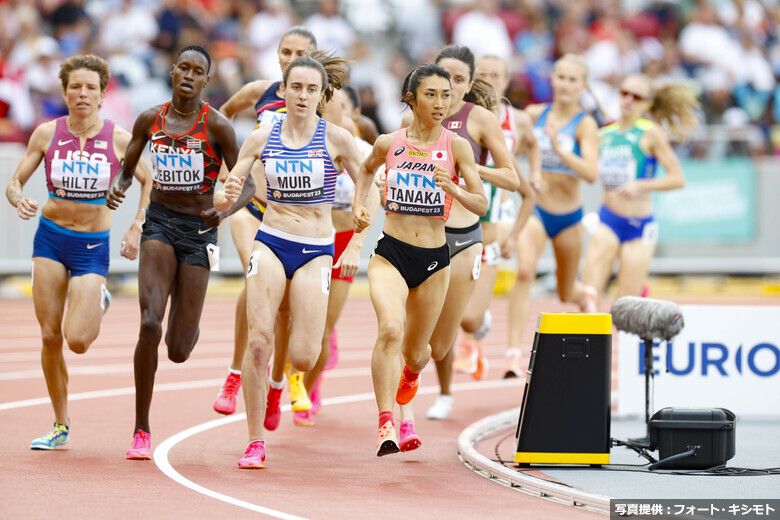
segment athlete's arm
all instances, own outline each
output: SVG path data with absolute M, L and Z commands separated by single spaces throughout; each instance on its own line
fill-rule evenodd
M 519 182 L 514 167 L 514 158 L 507 148 L 505 139 L 498 120 L 494 114 L 486 109 L 476 105 L 469 115 L 469 119 L 474 118 L 474 122 L 481 131 L 478 140 L 483 147 L 487 148 L 490 152 L 495 164 L 495 168 L 480 165 L 476 166 L 480 178 L 496 187 L 512 191 L 516 190 Z
M 222 113 L 216 112 L 210 115 L 208 125 L 208 130 L 214 137 L 214 142 L 222 156 L 224 165 L 231 170 L 235 167 L 239 151 L 234 130 L 228 119 Z M 255 184 L 250 172 L 244 176 L 241 192 L 234 202 L 221 211 L 215 207 L 207 209 L 202 215 L 206 224 L 212 227 L 217 227 L 223 219 L 247 205 L 254 194 Z
M 666 191 L 684 188 L 685 179 L 678 159 L 663 129 L 658 125 L 654 125 L 644 133 L 643 140 L 647 142 L 647 155 L 654 156 L 667 173 L 665 177 L 649 179 L 638 179 L 619 188 L 618 192 L 625 196 L 635 196 L 653 191 Z
M 576 131 L 576 138 L 580 146 L 581 157 L 570 151 L 566 151 L 561 148 L 557 139 L 557 130 L 547 129 L 545 131 L 550 137 L 553 149 L 561 158 L 566 166 L 576 173 L 581 178 L 589 183 L 594 183 L 598 178 L 598 150 L 600 137 L 598 127 L 594 119 L 587 114 L 580 122 Z
M 269 80 L 258 80 L 245 84 L 222 105 L 219 110 L 223 115 L 230 119 L 237 113 L 254 105 L 258 100 L 262 94 L 273 82 Z
M 130 186 L 137 166 L 149 137 L 149 133 L 156 118 L 160 107 L 156 106 L 142 112 L 136 120 L 133 129 L 132 135 L 125 151 L 121 168 L 114 180 L 108 192 L 106 199 L 106 203 L 109 208 L 113 210 L 117 209 L 125 196 L 125 192 Z
M 512 108 L 515 119 L 515 125 L 518 136 L 517 142 L 516 157 L 523 150 L 530 165 L 530 179 L 541 178 L 541 150 L 533 133 L 533 121 L 527 112 Z
M 151 173 L 148 166 L 144 160 L 140 160 L 134 174 L 135 179 L 141 184 L 141 195 L 137 212 L 135 218 L 123 237 L 120 249 L 120 254 L 130 260 L 134 260 L 138 254 L 140 246 L 140 239 L 143 229 L 143 224 L 145 220 L 145 211 L 149 203 L 152 181 Z M 131 139 L 131 134 L 115 124 L 114 137 L 115 152 L 120 161 L 123 160 L 125 151 Z
M 26 150 L 6 189 L 6 196 L 11 205 L 17 208 L 17 215 L 24 220 L 34 217 L 39 207 L 38 201 L 23 195 L 23 187 L 38 167 L 45 156 L 46 150 L 53 137 L 56 127 L 56 122 L 52 121 L 40 125 L 34 130 Z
M 436 185 L 442 188 L 447 193 L 451 194 L 466 209 L 480 216 L 487 214 L 488 205 L 474 159 L 472 148 L 466 140 L 453 134 L 452 143 L 452 150 L 456 166 L 466 184 L 466 191 L 453 182 L 450 176 L 451 172 L 437 165 L 434 174 Z
M 395 133 L 379 136 L 375 142 L 371 152 L 360 167 L 359 172 L 355 180 L 355 191 L 353 207 L 353 224 L 356 232 L 359 233 L 368 227 L 371 222 L 371 214 L 368 208 L 366 199 L 370 189 L 374 181 L 374 174 L 379 167 L 384 163 L 389 148 L 395 136 Z

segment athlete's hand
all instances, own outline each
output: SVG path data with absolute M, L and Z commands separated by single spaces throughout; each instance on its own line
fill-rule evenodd
M 638 197 L 641 193 L 637 182 L 630 182 L 623 185 L 619 188 L 617 190 L 618 195 L 625 198 L 632 199 Z
M 337 269 L 342 268 L 340 273 L 341 277 L 349 277 L 354 276 L 358 273 L 360 260 L 360 248 L 349 244 L 343 252 L 339 259 L 333 267 L 333 269 Z
M 24 220 L 27 220 L 35 216 L 39 207 L 38 201 L 28 197 L 22 197 L 17 204 L 17 213 L 20 218 Z
M 453 182 L 448 170 L 439 165 L 435 165 L 434 176 L 435 184 L 448 194 L 453 195 L 457 194 L 458 186 Z
M 212 227 L 218 227 L 225 216 L 222 212 L 218 211 L 214 208 L 210 208 L 201 212 L 201 216 L 207 226 Z
M 111 186 L 107 194 L 106 201 L 106 206 L 112 210 L 116 210 L 122 202 L 125 197 L 125 192 L 132 182 L 132 176 L 128 182 L 121 182 L 122 176 L 117 176 Z
M 510 259 L 514 253 L 517 245 L 517 241 L 518 237 L 510 233 L 507 236 L 500 240 L 501 257 L 505 259 Z
M 120 255 L 130 260 L 134 260 L 137 258 L 140 246 L 140 238 L 142 231 L 142 227 L 140 227 L 134 222 L 125 234 L 122 240 L 120 250 Z
M 365 207 L 361 205 L 361 207 L 355 209 L 353 213 L 353 226 L 357 234 L 361 232 L 370 225 L 371 221 L 369 214 Z
M 538 194 L 542 193 L 547 190 L 548 185 L 542 176 L 540 171 L 539 172 L 531 173 L 530 177 L 530 181 L 532 189 Z

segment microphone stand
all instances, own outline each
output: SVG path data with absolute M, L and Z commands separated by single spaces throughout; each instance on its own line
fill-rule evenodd
M 645 381 L 645 397 L 646 413 L 645 418 L 647 429 L 645 437 L 639 438 L 633 438 L 629 439 L 630 442 L 644 448 L 650 448 L 651 444 L 649 430 L 649 424 L 651 413 L 651 405 L 650 401 L 651 387 L 651 379 L 654 379 L 653 358 L 652 347 L 653 349 L 653 339 L 643 338 L 645 349 L 644 365 Z

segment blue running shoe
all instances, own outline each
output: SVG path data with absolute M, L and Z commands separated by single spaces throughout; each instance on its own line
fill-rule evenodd
M 55 422 L 52 430 L 47 434 L 32 441 L 29 447 L 34 450 L 53 450 L 58 446 L 67 442 L 69 437 L 69 426 Z

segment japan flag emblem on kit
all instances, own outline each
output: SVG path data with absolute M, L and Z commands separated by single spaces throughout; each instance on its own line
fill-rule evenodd
M 434 150 L 432 154 L 432 155 L 433 160 L 444 161 L 448 160 L 447 159 L 447 151 L 439 150 Z

